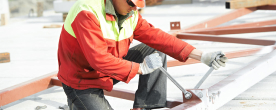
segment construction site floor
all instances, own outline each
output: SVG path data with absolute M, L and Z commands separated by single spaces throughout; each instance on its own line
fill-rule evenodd
M 63 24 L 61 13 L 56 13 L 52 10 L 48 10 L 43 13 L 44 17 L 30 17 L 26 16 L 14 18 L 11 18 L 8 25 L 4 26 L 0 26 L 0 53 L 9 52 L 10 54 L 11 61 L 7 63 L 0 63 L 0 90 L 13 86 L 32 79 L 58 70 L 57 52 L 59 37 L 62 28 L 42 28 L 51 24 L 59 25 Z M 200 3 L 195 3 L 191 4 L 184 4 L 162 5 L 147 7 L 143 9 L 142 15 L 146 20 L 157 28 L 159 28 L 167 32 L 170 30 L 170 22 L 177 21 L 181 21 L 181 27 L 184 28 L 229 12 L 234 10 L 226 9 L 225 8 L 224 4 Z M 276 73 L 274 73 L 269 76 L 236 97 L 224 105 L 219 110 L 276 110 Z M 61 87 L 54 87 L 1 107 L 3 110 L 33 110 L 38 106 L 47 106 L 46 110 L 59 110 L 59 106 L 64 106 L 67 102 L 66 96 Z M 210 68 L 201 63 L 167 68 L 168 72 L 185 88 L 193 88 L 205 72 Z M 252 61 L 260 57 L 265 54 L 257 54 L 252 56 L 230 59 L 226 67 L 225 67 L 213 72 L 212 74 L 200 88 L 207 88 L 222 80 L 231 74 L 250 63 Z M 204 41 L 184 40 L 201 50 L 210 52 L 220 50 L 224 52 L 236 51 L 246 49 L 261 47 L 256 45 L 235 44 L 231 43 L 208 42 Z M 276 19 L 276 11 L 257 11 L 221 25 L 227 25 L 244 23 L 268 20 Z M 109 102 L 115 110 L 127 110 L 131 109 L 134 102 L 117 98 L 106 96 Z M 276 32 L 266 32 L 264 33 L 241 34 L 229 35 L 224 35 L 227 36 L 245 38 L 265 39 L 276 40 Z M 182 92 L 168 79 L 168 99 L 178 100 L 182 101 Z M 137 89 L 138 77 L 136 77 L 127 84 L 121 82 L 114 86 L 116 88 L 120 88 L 134 91 Z M 137 40 L 131 45 L 135 45 L 139 43 Z M 173 60 L 169 56 L 168 60 Z

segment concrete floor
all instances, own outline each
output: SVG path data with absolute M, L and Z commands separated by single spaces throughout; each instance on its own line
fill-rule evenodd
M 58 71 L 57 58 L 57 51 L 59 36 L 61 28 L 43 28 L 44 25 L 58 24 L 62 25 L 62 14 L 50 10 L 44 12 L 44 16 L 39 18 L 32 18 L 24 17 L 12 18 L 9 25 L 4 26 L 0 26 L 0 53 L 9 52 L 11 57 L 11 62 L 7 63 L 0 63 L 0 90 L 18 84 L 54 71 Z M 168 32 L 170 30 L 169 23 L 173 21 L 180 21 L 183 28 L 226 13 L 233 10 L 226 10 L 224 4 L 217 3 L 194 3 L 192 4 L 162 5 L 145 8 L 142 14 L 143 17 L 156 27 Z M 254 110 L 252 109 L 269 110 L 276 109 L 276 87 L 275 89 L 276 72 L 250 88 L 220 108 L 220 110 L 239 109 Z M 56 110 L 58 107 L 66 104 L 66 97 L 61 87 L 54 87 L 1 107 L 3 110 L 33 110 L 37 106 L 41 106 L 45 105 L 48 107 L 44 110 Z M 194 64 L 168 68 L 168 72 L 185 88 L 193 88 L 200 79 L 202 74 L 203 74 L 210 68 L 202 64 Z M 231 59 L 230 59 L 226 67 L 213 72 L 211 76 L 207 80 L 200 88 L 208 88 L 249 63 L 263 55 L 259 54 L 248 57 Z M 185 40 L 200 50 L 207 51 L 212 51 L 221 50 L 226 52 L 259 47 L 261 46 L 228 43 L 208 42 L 201 41 Z M 257 11 L 255 12 L 226 23 L 221 25 L 227 25 L 275 19 L 276 19 L 276 11 Z M 129 110 L 134 102 L 106 96 L 112 106 L 116 110 Z M 266 32 L 264 33 L 225 35 L 226 36 L 249 38 L 276 40 L 275 36 L 276 32 Z M 181 93 L 175 85 L 168 80 L 168 99 L 181 100 Z M 138 77 L 136 77 L 128 84 L 123 83 L 119 83 L 114 87 L 135 91 L 137 88 Z M 132 45 L 137 44 L 136 40 Z M 173 59 L 169 57 L 168 60 Z

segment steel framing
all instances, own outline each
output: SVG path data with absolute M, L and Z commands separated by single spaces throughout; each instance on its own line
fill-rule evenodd
M 210 35 L 196 34 L 180 33 L 177 36 L 178 38 L 183 39 L 195 40 L 210 41 L 220 42 L 231 43 L 247 44 L 262 45 L 274 45 L 276 42 L 272 40 L 266 40 L 250 39 L 241 38 L 227 37 L 223 37 Z M 275 26 L 275 30 L 276 32 L 276 28 Z
M 249 23 L 239 24 L 227 26 L 223 26 L 210 28 L 201 29 L 199 29 L 203 31 L 204 30 L 213 30 L 224 29 L 228 29 L 239 28 L 252 27 L 263 26 L 276 24 L 276 20 L 267 20 L 269 21 L 264 21 Z M 192 32 L 194 31 L 189 31 Z
M 0 91 L 0 106 L 2 106 L 10 103 L 20 99 L 31 95 L 49 88 L 53 86 L 55 86 L 51 84 L 51 78 L 56 76 L 57 71 L 46 75 L 41 76 L 37 78 L 31 80 L 14 86 L 1 90 Z
M 276 26 L 266 26 L 264 27 L 258 26 L 254 27 L 245 27 L 239 28 L 223 29 L 207 30 L 197 31 L 191 32 L 193 31 L 189 32 L 186 33 L 189 33 L 204 34 L 218 35 L 231 34 L 237 34 L 246 33 L 250 33 L 265 32 L 276 31 Z
M 208 28 L 217 26 L 224 23 L 232 20 L 242 16 L 245 15 L 249 14 L 257 10 L 257 8 L 255 7 L 251 8 L 244 8 L 238 9 L 223 15 L 219 16 L 203 22 L 196 25 L 191 26 L 183 30 L 184 31 L 190 30 L 194 30 Z
M 221 42 L 236 43 L 259 45 L 264 45 L 265 47 L 232 52 L 226 53 L 226 57 L 230 58 L 245 57 L 259 52 L 264 50 L 270 50 L 270 53 L 254 61 L 248 65 L 224 79 L 218 83 L 212 86 L 207 89 L 187 89 L 193 94 L 192 98 L 188 100 L 183 97 L 183 101 L 167 101 L 167 107 L 171 110 L 179 110 L 210 109 L 216 109 L 220 107 L 238 95 L 267 76 L 276 71 L 276 68 L 272 67 L 276 61 L 276 50 L 275 41 L 269 40 L 246 39 L 240 38 L 222 37 L 211 35 L 203 35 L 211 33 L 205 33 L 209 31 L 214 32 L 218 32 L 223 30 L 225 33 L 220 34 L 227 34 L 231 31 L 239 29 L 243 29 L 252 30 L 246 32 L 260 32 L 275 31 L 275 26 L 261 27 L 263 26 L 272 25 L 276 24 L 276 20 L 263 21 L 259 22 L 242 24 L 229 26 L 215 27 L 221 24 L 258 10 L 275 10 L 276 5 L 267 5 L 265 6 L 254 7 L 248 8 L 241 8 L 229 13 L 198 24 L 187 28 L 183 30 L 180 30 L 180 22 L 175 22 L 171 23 L 171 34 L 176 36 L 181 39 L 204 40 Z M 56 72 L 48 74 L 15 86 L 0 90 L 0 106 L 2 106 L 49 88 L 53 86 L 61 86 L 61 82 L 56 78 Z M 134 100 L 134 91 L 131 91 L 114 88 L 110 93 L 105 91 L 105 95 L 116 97 L 128 100 Z M 175 61 L 168 61 L 168 67 L 169 67 L 198 63 L 200 62 L 189 58 L 186 63 Z M 263 31 L 255 30 L 257 28 Z M 258 74 L 261 70 L 262 74 Z M 20 94 L 16 93 L 20 90 Z M 192 33 L 198 33 L 196 34 L 190 34 Z
M 192 106 L 187 106 L 184 98 L 183 104 L 182 104 L 170 109 L 172 110 L 179 110 L 212 109 L 210 110 L 217 109 L 241 93 L 267 76 L 276 71 L 276 69 L 270 65 L 275 65 L 276 57 L 275 45 L 275 41 L 265 40 L 250 39 L 246 39 L 227 37 L 221 37 L 210 35 L 203 35 L 206 34 L 213 34 L 217 35 L 228 34 L 249 33 L 254 32 L 263 32 L 276 31 L 275 29 L 270 28 L 271 26 L 266 25 L 276 25 L 275 20 L 264 21 L 260 22 L 250 23 L 228 26 L 220 27 L 213 27 L 218 24 L 222 22 L 217 23 L 218 18 L 215 18 L 183 30 L 173 30 L 175 36 L 181 39 L 203 40 L 220 42 L 237 43 L 259 45 L 266 45 L 266 47 L 247 50 L 230 53 L 232 55 L 226 54 L 228 58 L 232 58 L 246 56 L 254 54 L 259 52 L 263 50 L 271 50 L 272 52 L 260 58 L 238 71 L 229 76 L 218 83 L 212 86 L 207 89 L 201 90 L 200 89 L 194 90 L 190 90 L 195 94 L 200 93 L 205 95 L 198 97 L 202 100 L 197 102 L 198 98 L 193 100 L 197 103 Z M 218 17 L 219 18 L 227 16 L 232 14 L 237 15 L 241 10 L 241 15 L 249 14 L 251 10 L 253 12 L 259 9 L 270 9 L 275 10 L 276 5 L 269 5 L 265 6 L 239 9 L 228 14 Z M 188 64 L 197 63 L 199 62 L 191 59 L 184 63 L 181 63 L 177 61 L 168 61 L 168 67 L 173 66 L 178 66 Z M 196 34 L 189 34 L 191 33 L 198 33 Z M 214 25 L 208 25 L 212 23 Z M 263 74 L 257 74 L 261 72 Z M 238 31 L 242 30 L 243 32 Z M 265 26 L 267 27 L 260 27 Z M 261 30 L 254 30 L 259 29 Z

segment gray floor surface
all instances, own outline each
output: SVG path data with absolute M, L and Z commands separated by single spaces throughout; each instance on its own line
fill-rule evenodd
M 0 90 L 10 87 L 54 71 L 58 71 L 57 56 L 57 52 L 59 36 L 61 28 L 43 28 L 44 25 L 58 24 L 62 25 L 62 14 L 50 10 L 44 12 L 44 16 L 39 18 L 35 17 L 22 17 L 12 18 L 9 25 L 4 26 L 0 26 L 0 53 L 9 52 L 11 57 L 11 62 L 7 63 L 0 63 Z M 184 28 L 211 18 L 233 11 L 225 8 L 224 4 L 218 3 L 194 3 L 192 4 L 161 5 L 150 7 L 146 7 L 143 12 L 142 15 L 145 19 L 156 27 L 168 32 L 170 30 L 169 23 L 173 21 L 181 21 L 181 27 Z M 228 110 L 232 109 L 237 110 L 276 110 L 276 81 L 276 73 L 274 73 L 269 76 L 236 97 L 224 105 L 218 110 Z M 58 107 L 66 104 L 66 97 L 61 87 L 53 87 L 49 89 L 30 96 L 1 107 L 3 110 L 33 110 L 38 106 L 46 105 L 48 107 L 44 110 L 58 110 Z M 185 88 L 193 88 L 200 79 L 200 77 L 210 68 L 200 63 L 196 64 L 173 67 L 168 68 L 168 72 Z M 260 57 L 265 54 L 258 54 L 246 57 L 230 59 L 226 67 L 213 72 L 212 74 L 200 88 L 207 88 L 222 80 L 231 74 L 250 63 L 252 61 Z M 213 51 L 220 50 L 227 52 L 259 47 L 262 46 L 239 44 L 198 41 L 190 40 L 184 40 L 199 49 L 205 51 Z M 276 11 L 258 11 L 223 24 L 220 26 L 244 23 L 276 19 Z M 134 102 L 107 96 L 107 98 L 112 106 L 116 110 L 129 110 Z M 276 40 L 276 32 L 266 32 L 264 33 L 225 35 L 226 36 L 248 38 L 265 39 Z M 168 99 L 181 100 L 181 92 L 173 83 L 168 80 Z M 114 87 L 135 91 L 137 88 L 138 77 L 135 77 L 129 84 L 121 83 L 118 84 Z M 139 43 L 137 40 L 132 45 Z M 168 60 L 173 60 L 169 56 Z

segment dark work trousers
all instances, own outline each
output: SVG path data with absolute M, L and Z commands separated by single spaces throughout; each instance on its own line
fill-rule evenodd
M 152 73 L 145 75 L 139 75 L 139 80 L 138 89 L 136 90 L 134 103 L 133 108 L 161 108 L 166 107 L 166 97 L 167 79 L 165 75 L 158 69 Z M 63 88 L 65 93 L 66 93 L 68 100 L 68 105 L 70 109 L 71 110 L 113 110 L 109 103 L 104 96 L 103 90 L 102 89 L 92 88 L 84 90 L 77 90 L 63 84 Z M 135 62 L 140 63 L 142 63 L 145 57 L 148 55 L 152 54 L 154 52 L 158 52 L 161 57 L 162 57 L 163 63 L 163 68 L 167 68 L 166 56 L 164 53 L 157 51 L 154 49 L 142 43 L 138 45 L 129 49 L 127 56 L 124 57 L 124 59 Z M 114 79 L 113 81 L 114 85 L 120 81 Z

